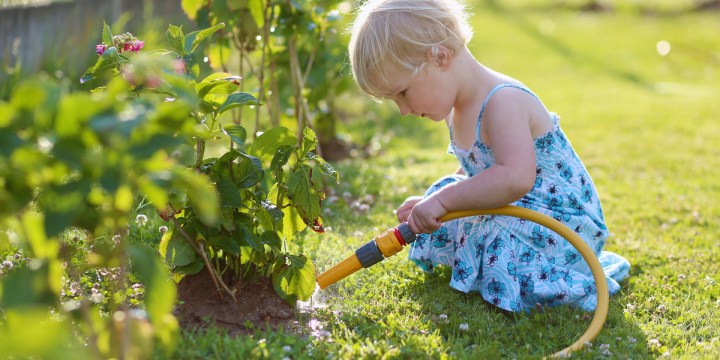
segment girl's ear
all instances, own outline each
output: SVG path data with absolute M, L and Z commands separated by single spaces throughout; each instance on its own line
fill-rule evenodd
M 442 45 L 435 45 L 426 53 L 427 61 L 439 67 L 444 69 L 449 67 L 453 57 L 452 51 L 446 47 Z

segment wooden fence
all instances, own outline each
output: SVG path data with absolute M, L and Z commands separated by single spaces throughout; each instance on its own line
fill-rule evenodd
M 128 31 L 140 36 L 149 19 L 163 19 L 165 28 L 169 23 L 192 25 L 184 15 L 180 6 L 180 0 L 70 0 L 32 7 L 14 7 L 0 8 L 0 76 L 4 69 L 19 67 L 23 74 L 35 73 L 41 70 L 62 71 L 74 76 L 86 69 L 96 57 L 95 46 L 100 40 L 103 21 L 112 24 L 122 18 L 127 18 L 128 22 L 123 28 L 123 32 Z M 157 32 L 164 33 L 164 28 L 157 28 Z

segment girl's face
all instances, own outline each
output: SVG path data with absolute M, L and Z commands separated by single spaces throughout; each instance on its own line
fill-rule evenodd
M 456 96 L 456 91 L 452 86 L 450 79 L 444 69 L 429 61 L 418 74 L 414 75 L 406 70 L 391 69 L 386 77 L 391 87 L 389 99 L 394 101 L 402 115 L 412 114 L 416 116 L 425 117 L 435 121 L 441 121 L 447 118 L 453 108 Z

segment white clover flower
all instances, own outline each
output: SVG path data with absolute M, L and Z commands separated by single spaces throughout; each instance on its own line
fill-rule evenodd
M 93 291 L 92 295 L 90 296 L 90 300 L 94 303 L 98 304 L 102 302 L 104 298 L 104 297 L 101 293 L 97 291 Z M 95 290 L 94 288 L 93 290 Z
M 168 231 L 168 227 L 164 225 L 163 225 L 159 227 L 159 232 L 164 234 L 165 233 Z
M 659 347 L 661 345 L 658 339 L 654 338 L 648 341 L 648 346 L 653 347 Z
M 630 303 L 628 303 L 623 311 L 624 313 L 628 314 L 632 314 L 636 308 L 636 307 L 634 304 Z
M 601 344 L 600 343 L 599 348 L 601 351 L 605 350 L 609 350 L 610 346 L 610 344 Z
M 637 341 L 637 339 L 633 337 L 629 337 L 628 339 L 630 343 L 636 343 Z
M 593 346 L 592 342 L 588 341 L 585 341 L 584 344 L 585 347 L 590 348 Z
M 677 281 L 682 281 L 686 280 L 687 276 L 684 274 L 678 274 L 677 279 L 679 280 Z
M 439 314 L 437 318 L 442 321 L 446 321 L 448 320 L 448 316 L 445 314 Z
M 116 245 L 118 245 L 119 244 L 121 240 L 121 236 L 119 235 L 114 235 L 112 238 L 112 242 Z
M 7 268 L 8 270 L 12 269 L 14 265 L 13 262 L 9 261 L 10 260 L 6 260 L 2 262 L 2 266 L 3 268 Z
M 661 354 L 660 358 L 667 358 L 671 357 L 671 355 L 669 351 L 667 351 L 662 354 Z
M 667 310 L 666 306 L 663 304 L 662 304 L 658 306 L 656 310 L 657 312 L 662 313 L 666 312 Z
M 602 350 L 601 349 L 601 354 L 604 356 L 608 356 L 608 357 L 613 355 L 614 354 L 610 351 L 606 349 Z
M 145 226 L 147 222 L 147 216 L 143 214 L 138 214 L 140 215 L 137 215 L 135 220 L 138 225 L 141 226 Z
M 288 345 L 284 345 L 282 349 L 284 352 L 288 352 L 292 351 L 292 347 Z
M 467 323 L 463 323 L 459 325 L 459 330 L 464 331 L 468 331 L 469 329 L 469 325 Z

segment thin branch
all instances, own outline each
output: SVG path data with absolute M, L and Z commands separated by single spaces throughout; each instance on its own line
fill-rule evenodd
M 201 244 L 195 243 L 184 230 L 178 220 L 173 215 L 172 219 L 175 227 L 179 230 L 180 234 L 184 237 L 193 249 L 201 256 L 217 290 L 223 300 L 224 300 L 223 293 L 221 289 L 221 284 L 223 289 L 235 300 L 234 294 L 230 290 L 224 283 L 215 270 L 213 266 L 207 257 Z

